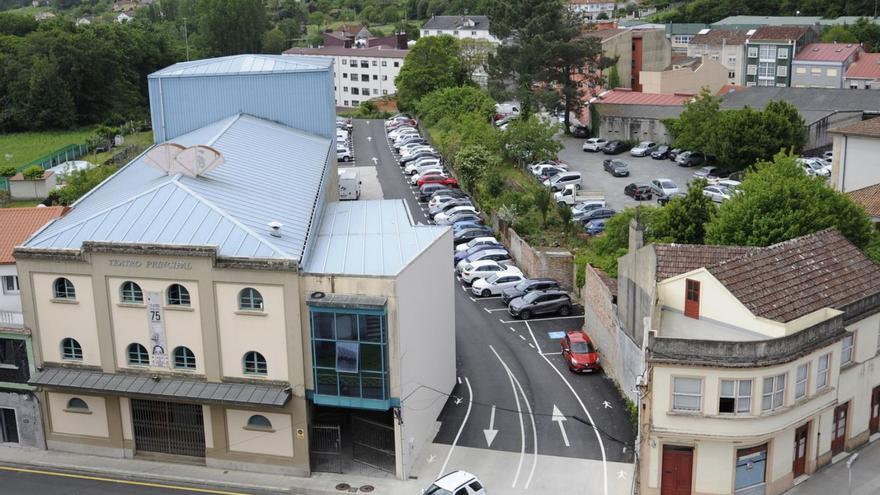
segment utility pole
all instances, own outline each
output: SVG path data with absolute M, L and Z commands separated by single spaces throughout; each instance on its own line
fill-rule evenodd
M 183 18 L 184 26 L 185 41 L 186 53 L 186 61 L 190 60 L 188 41 L 188 36 L 187 21 L 186 17 Z

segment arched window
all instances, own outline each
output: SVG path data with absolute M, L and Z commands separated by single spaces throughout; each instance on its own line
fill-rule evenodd
M 70 280 L 62 277 L 55 280 L 53 286 L 54 299 L 75 299 L 76 295 L 74 286 Z
M 83 351 L 78 341 L 72 338 L 64 338 L 61 343 L 61 347 L 62 359 L 69 360 L 83 360 Z
M 187 289 L 180 284 L 171 284 L 167 290 L 167 304 L 170 306 L 191 306 L 190 295 Z
M 239 309 L 244 310 L 259 311 L 263 310 L 263 299 L 260 293 L 256 289 L 250 288 L 246 288 L 239 292 Z
M 79 398 L 75 397 L 68 400 L 67 409 L 71 410 L 80 411 L 84 412 L 90 410 L 86 402 Z
M 180 369 L 188 369 L 192 370 L 196 369 L 196 360 L 194 354 L 188 347 L 181 346 L 174 349 L 173 353 L 174 363 L 174 367 Z
M 128 364 L 133 365 L 149 365 L 150 361 L 150 357 L 145 347 L 138 343 L 131 343 L 127 349 L 127 354 Z
M 250 428 L 259 429 L 263 429 L 267 430 L 272 429 L 272 425 L 270 421 L 266 417 L 262 415 L 253 415 L 248 419 L 247 426 Z
M 127 281 L 122 284 L 120 289 L 121 303 L 139 304 L 143 303 L 143 293 L 141 287 L 136 283 L 131 281 Z
M 265 358 L 261 353 L 254 351 L 250 351 L 245 354 L 243 359 L 244 365 L 244 374 L 261 375 L 267 375 L 267 364 Z

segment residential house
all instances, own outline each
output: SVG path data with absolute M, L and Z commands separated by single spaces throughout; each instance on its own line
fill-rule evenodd
M 590 116 L 598 116 L 598 121 L 591 121 L 590 125 L 595 136 L 609 139 L 620 139 L 647 140 L 663 143 L 671 142 L 671 136 L 663 124 L 661 119 L 677 117 L 685 109 L 684 104 L 692 99 L 694 95 L 674 94 L 652 94 L 636 92 L 624 89 L 615 89 L 603 93 L 590 101 L 589 105 L 595 112 L 590 111 Z
M 476 39 L 485 40 L 495 44 L 500 43 L 500 40 L 490 33 L 490 19 L 486 16 L 474 15 L 452 16 L 438 16 L 434 15 L 428 20 L 424 24 L 421 29 L 421 36 L 445 35 L 449 35 L 459 39 Z
M 805 150 L 818 150 L 828 148 L 832 143 L 832 136 L 828 131 L 834 128 L 856 123 L 866 118 L 880 115 L 880 99 L 871 91 L 854 91 L 845 89 L 801 88 L 776 88 L 753 87 L 738 91 L 734 91 L 727 94 L 721 104 L 721 108 L 745 108 L 762 109 L 771 101 L 786 101 L 796 107 L 805 124 L 807 135 Z
M 880 89 L 880 53 L 862 53 L 856 61 L 850 66 L 845 75 L 843 87 L 851 89 Z
M 687 55 L 691 57 L 707 56 L 712 60 L 720 63 L 727 68 L 727 84 L 745 85 L 745 43 L 748 38 L 748 31 L 740 29 L 703 29 L 693 37 L 687 48 Z
M 395 80 L 403 66 L 404 60 L 409 51 L 404 49 L 391 49 L 382 47 L 370 48 L 348 48 L 337 46 L 326 46 L 318 48 L 293 48 L 286 50 L 284 54 L 290 56 L 302 55 L 311 57 L 316 56 L 331 57 L 333 61 L 335 103 L 337 107 L 349 108 L 356 107 L 362 102 L 396 94 Z
M 857 44 L 829 43 L 813 43 L 808 45 L 796 55 L 792 63 L 791 86 L 796 87 L 843 88 L 845 75 L 850 66 L 859 58 L 862 52 L 861 46 Z
M 179 63 L 150 75 L 148 83 L 156 144 L 83 197 L 67 214 L 44 227 L 15 250 L 25 325 L 33 331 L 35 371 L 28 383 L 38 386 L 48 449 L 119 458 L 160 458 L 221 468 L 306 476 L 314 471 L 339 470 L 349 474 L 358 461 L 400 479 L 407 479 L 417 456 L 435 433 L 435 420 L 444 404 L 432 390 L 451 391 L 455 383 L 454 289 L 449 268 L 452 244 L 451 228 L 415 225 L 401 200 L 338 202 L 335 144 L 334 123 L 331 58 L 241 55 Z M 362 445 L 331 457 L 309 445 Z M 424 280 L 446 280 L 429 293 L 419 289 Z M 199 115 L 189 115 L 191 103 L 204 106 Z
M 660 29 L 633 29 L 631 33 L 632 39 L 631 49 L 632 53 L 631 62 L 630 88 L 636 91 L 643 91 L 642 84 L 640 79 L 642 71 L 661 71 L 667 68 L 671 62 L 671 53 L 670 44 L 665 35 L 665 31 Z
M 584 19 L 590 21 L 599 19 L 601 14 L 605 14 L 603 18 L 608 19 L 612 18 L 616 7 L 616 2 L 609 0 L 568 0 L 567 4 L 570 9 L 584 16 Z
M 746 68 L 745 83 L 746 87 L 757 86 L 767 86 L 786 87 L 791 85 L 791 61 L 805 46 L 818 40 L 818 33 L 815 28 L 804 26 L 763 26 L 750 33 L 746 43 Z
M 41 200 L 47 198 L 49 193 L 54 190 L 57 184 L 57 176 L 52 170 L 45 170 L 40 178 L 32 179 L 25 178 L 21 172 L 19 172 L 9 179 L 10 196 L 14 200 Z
M 702 58 L 694 59 L 690 58 L 661 71 L 641 71 L 640 76 L 642 90 L 646 93 L 673 93 L 696 94 L 706 87 L 713 93 L 721 89 L 728 82 L 728 69 L 719 62 L 712 59 L 703 54 Z
M 32 208 L 0 208 L 0 223 L 3 227 L 3 234 L 0 238 L 0 443 L 45 448 L 40 408 L 33 393 L 35 388 L 27 383 L 35 369 L 35 365 L 30 328 L 24 325 L 18 275 L 13 254 L 14 247 L 22 243 L 45 224 L 63 214 L 65 207 L 36 207 Z
M 876 228 L 880 228 L 880 183 L 852 190 L 846 193 L 851 200 L 862 206 Z
M 842 458 L 880 431 L 880 268 L 833 228 L 766 247 L 706 246 L 671 244 L 643 245 L 643 228 L 632 222 L 629 253 L 619 259 L 616 305 L 597 271 L 588 269 L 585 295 L 585 328 L 602 354 L 605 371 L 637 400 L 640 431 L 639 493 L 781 494 L 825 465 Z
M 877 158 L 880 154 L 880 117 L 875 117 L 831 130 L 833 141 L 832 171 L 830 180 L 833 187 L 842 192 L 849 192 L 880 184 L 880 170 L 877 166 Z
M 121 12 L 116 16 L 115 21 L 118 23 L 123 23 L 130 22 L 134 17 L 133 13 Z
M 672 52 L 687 52 L 689 46 L 692 41 L 700 32 L 708 27 L 706 24 L 696 23 L 669 23 L 665 25 L 667 38 L 670 40 Z
M 328 47 L 361 48 L 376 48 L 407 49 L 407 37 L 405 32 L 396 33 L 392 35 L 383 37 L 375 37 L 365 26 L 358 30 L 353 29 L 347 25 L 343 25 L 340 30 L 334 31 L 330 31 L 322 33 L 323 39 L 323 46 Z

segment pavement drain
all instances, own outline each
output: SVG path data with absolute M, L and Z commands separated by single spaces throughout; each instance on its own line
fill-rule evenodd
M 364 485 L 360 487 L 360 491 L 365 493 L 369 493 L 374 491 L 374 487 L 371 485 Z
M 336 485 L 335 489 L 338 491 L 349 491 L 351 487 L 349 484 L 345 483 L 340 483 Z

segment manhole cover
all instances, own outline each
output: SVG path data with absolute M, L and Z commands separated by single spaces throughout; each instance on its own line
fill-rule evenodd
M 341 484 L 337 484 L 335 488 L 339 491 L 347 491 L 351 488 L 349 484 L 345 483 L 339 483 Z
M 360 491 L 365 493 L 369 493 L 374 491 L 374 487 L 370 485 L 364 485 L 360 487 Z

